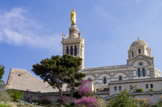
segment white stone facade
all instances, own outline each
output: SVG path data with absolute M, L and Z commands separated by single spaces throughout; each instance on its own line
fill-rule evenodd
M 84 68 L 84 49 L 85 51 L 84 44 L 84 40 L 85 39 L 81 38 L 81 34 L 78 29 L 76 25 L 77 24 L 72 24 L 70 28 L 69 29 L 69 37 L 67 38 L 65 38 L 65 34 L 62 34 L 62 40 L 63 50 L 63 54 L 67 54 L 71 55 L 75 57 L 79 57 L 82 58 L 82 64 L 81 68 Z
M 109 93 L 110 91 L 110 96 L 116 94 L 120 93 L 121 91 L 125 89 L 130 92 L 136 92 L 136 90 L 140 88 L 143 89 L 144 92 L 146 92 L 150 90 L 151 89 L 153 89 L 155 91 L 161 91 L 162 89 L 162 79 L 160 76 L 159 78 L 155 78 L 139 79 L 128 80 L 118 81 L 111 81 L 109 84 L 109 89 L 110 87 Z
M 81 72 L 86 73 L 86 77 L 83 79 L 88 80 L 92 80 L 96 91 L 101 90 L 110 90 L 110 86 L 111 82 L 116 81 L 116 82 L 133 80 L 144 79 L 154 78 L 161 77 L 161 73 L 160 70 L 156 69 L 154 66 L 154 59 L 155 58 L 151 57 L 151 50 L 147 44 L 147 43 L 142 40 L 141 41 L 138 37 L 138 40 L 134 41 L 131 45 L 128 51 L 128 55 L 127 64 L 123 65 L 109 66 L 100 67 L 90 68 L 85 68 L 80 70 Z M 110 91 L 110 95 L 114 94 L 114 92 Z M 122 87 L 127 87 L 127 85 L 126 85 Z M 136 81 L 133 82 L 136 83 Z M 116 90 L 115 94 L 117 92 Z
M 99 95 L 104 96 L 108 96 L 107 92 L 110 95 L 114 95 L 119 93 L 123 90 L 126 89 L 131 92 L 135 92 L 137 88 L 141 88 L 145 90 L 143 91 L 147 91 L 151 88 L 155 90 L 155 91 L 159 91 L 162 90 L 162 81 L 161 74 L 160 70 L 156 69 L 154 65 L 154 57 L 151 57 L 151 50 L 145 41 L 138 39 L 132 43 L 128 51 L 128 55 L 127 64 L 122 65 L 108 66 L 89 68 L 84 68 L 84 51 L 85 49 L 84 38 L 82 38 L 78 28 L 77 29 L 76 23 L 73 23 L 69 29 L 69 35 L 66 39 L 64 34 L 62 34 L 62 42 L 61 42 L 63 46 L 63 54 L 68 54 L 73 56 L 82 58 L 82 65 L 80 71 L 86 74 L 85 80 L 92 80 L 87 85 L 94 91 Z M 37 92 L 45 93 L 54 92 L 58 92 L 58 89 L 54 89 L 47 83 L 45 83 L 34 77 L 26 71 L 25 70 L 17 69 L 11 69 L 11 71 L 8 79 L 6 88 L 9 89 L 14 89 L 26 91 Z M 66 85 L 65 84 L 62 91 L 66 91 Z M 97 92 L 100 90 L 105 90 L 104 93 Z M 106 92 L 106 95 L 103 94 Z

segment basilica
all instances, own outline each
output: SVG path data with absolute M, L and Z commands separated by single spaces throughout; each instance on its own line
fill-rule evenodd
M 63 55 L 66 54 L 73 55 L 71 56 L 82 58 L 82 62 L 81 69 L 78 71 L 86 74 L 86 76 L 83 80 L 89 80 L 88 86 L 94 93 L 100 97 L 105 98 L 103 99 L 108 100 L 112 98 L 117 94 L 118 94 L 123 90 L 127 90 L 132 93 L 135 97 L 139 99 L 144 98 L 150 98 L 153 104 L 154 103 L 158 101 L 161 97 L 162 93 L 162 82 L 161 73 L 154 65 L 154 57 L 151 56 L 151 49 L 145 41 L 141 40 L 138 38 L 137 40 L 133 41 L 128 50 L 128 56 L 127 63 L 122 65 L 108 66 L 97 67 L 89 68 L 85 68 L 84 65 L 84 59 L 85 47 L 84 38 L 82 38 L 76 23 L 76 15 L 75 10 L 72 10 L 71 15 L 71 25 L 69 29 L 69 34 L 66 38 L 66 34 L 62 34 L 62 41 L 61 41 L 63 48 Z M 28 93 L 24 96 L 31 97 L 34 99 L 39 99 L 41 94 L 42 95 L 48 98 L 52 101 L 55 99 L 57 100 L 58 94 L 58 89 L 53 89 L 48 83 L 44 82 L 33 76 L 27 71 L 20 69 L 18 69 L 12 68 L 9 75 L 6 87 L 8 89 L 12 89 L 21 90 Z M 138 94 L 140 93 L 135 93 L 137 89 L 141 89 L 145 92 Z M 67 93 L 68 89 L 65 84 L 62 90 Z M 150 92 L 150 90 L 154 90 L 154 92 Z
M 157 77 L 161 77 L 161 71 L 154 67 L 154 57 L 151 56 L 151 49 L 147 44 L 145 41 L 139 39 L 139 38 L 132 43 L 128 51 L 128 55 L 127 64 L 120 65 L 114 66 L 108 66 L 89 68 L 84 68 L 84 53 L 85 47 L 84 40 L 81 36 L 81 34 L 78 29 L 76 24 L 76 20 L 72 21 L 71 26 L 69 29 L 69 35 L 66 39 L 64 33 L 62 36 L 63 54 L 69 54 L 74 56 L 75 57 L 79 57 L 83 59 L 81 68 L 80 72 L 82 72 L 86 74 L 85 80 L 88 80 L 93 81 L 93 91 L 106 90 L 111 92 L 110 95 L 111 95 L 124 89 L 133 90 L 140 88 L 147 90 L 151 88 L 158 90 L 161 90 L 162 86 L 162 83 L 157 84 L 156 80 L 158 79 L 162 79 Z M 141 81 L 148 81 L 146 82 L 152 81 L 156 82 L 156 84 L 150 83 L 144 85 L 144 82 L 143 83 L 142 88 L 140 82 Z M 130 80 L 132 85 L 125 87 L 126 86 L 125 82 L 130 82 Z M 114 81 L 117 86 L 113 86 L 113 90 L 112 87 Z M 160 84 L 161 88 L 158 87 L 157 89 L 155 87 L 159 85 Z M 120 82 L 124 82 L 122 83 L 120 85 Z M 75 17 L 77 16 L 72 16 Z

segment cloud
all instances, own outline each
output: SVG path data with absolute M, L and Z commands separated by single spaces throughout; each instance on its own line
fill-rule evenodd
M 14 8 L 9 11 L 1 12 L 0 13 L 0 42 L 3 42 L 11 45 L 22 46 L 28 46 L 34 48 L 46 48 L 52 50 L 59 51 L 61 47 L 60 46 L 61 37 L 60 34 L 56 33 L 52 34 L 43 34 L 43 32 L 41 32 L 45 29 L 33 19 L 30 17 L 28 17 L 28 12 L 25 10 L 21 8 Z

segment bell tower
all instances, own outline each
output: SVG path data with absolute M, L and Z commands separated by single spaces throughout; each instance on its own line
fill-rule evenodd
M 81 68 L 84 68 L 84 48 L 85 50 L 84 42 L 84 38 L 81 38 L 81 32 L 80 34 L 78 27 L 77 29 L 76 20 L 76 15 L 75 10 L 72 10 L 71 13 L 71 27 L 69 29 L 69 34 L 68 38 L 65 38 L 65 34 L 62 34 L 62 42 L 61 42 L 63 46 L 63 55 L 66 54 L 67 54 L 71 55 L 75 57 L 79 57 L 82 58 L 82 64 Z

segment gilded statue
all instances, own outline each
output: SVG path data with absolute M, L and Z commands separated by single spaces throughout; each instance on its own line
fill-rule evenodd
M 76 13 L 74 9 L 71 11 L 71 22 L 72 24 L 76 24 Z

